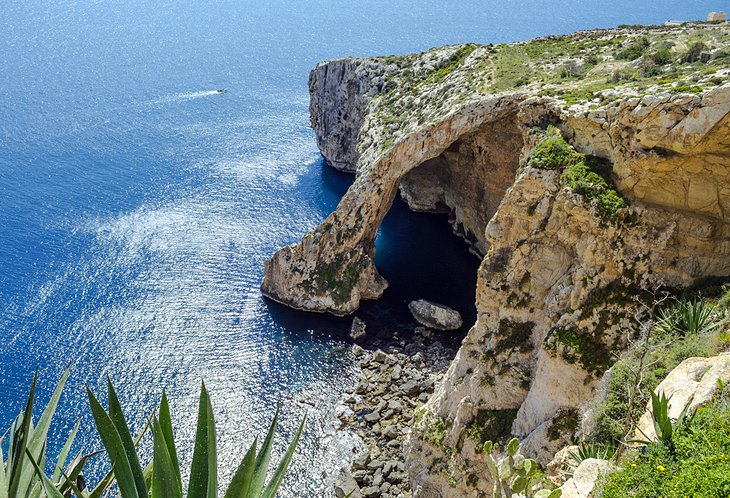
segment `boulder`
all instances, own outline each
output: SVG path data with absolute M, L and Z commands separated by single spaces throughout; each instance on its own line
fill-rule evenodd
M 676 420 L 687 405 L 693 411 L 709 402 L 715 394 L 718 388 L 718 381 L 725 382 L 730 381 L 730 353 L 724 353 L 717 356 L 708 358 L 695 357 L 686 359 L 666 376 L 667 377 L 654 389 L 657 394 L 662 393 L 669 398 L 668 411 L 671 419 Z M 652 439 L 656 437 L 651 414 L 651 401 L 648 402 L 646 411 L 640 418 L 634 438 L 640 440 L 647 438 Z
M 419 300 L 410 302 L 408 306 L 411 313 L 418 322 L 427 327 L 440 330 L 455 330 L 460 328 L 463 322 L 460 314 L 456 311 L 446 306 L 421 299 Z
M 606 460 L 590 458 L 582 461 L 579 466 L 575 469 L 573 476 L 561 486 L 561 498 L 587 498 L 591 497 L 597 481 L 599 477 L 607 472 L 611 468 L 611 464 Z
M 350 340 L 354 341 L 358 341 L 363 340 L 366 336 L 366 323 L 362 320 L 356 317 L 352 320 L 352 323 L 349 335 Z
M 334 482 L 334 490 L 337 498 L 343 498 L 347 496 L 351 498 L 361 498 L 362 496 L 360 489 L 351 473 L 346 469 L 342 469 L 340 473 Z
M 571 455 L 571 453 L 578 453 L 579 447 L 575 445 L 571 445 L 563 448 L 556 453 L 552 461 L 550 461 L 546 467 L 546 477 L 552 482 L 558 486 L 560 486 L 566 482 L 571 476 L 574 470 L 575 461 Z

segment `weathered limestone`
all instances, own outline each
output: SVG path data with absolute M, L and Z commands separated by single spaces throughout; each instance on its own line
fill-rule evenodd
M 718 382 L 730 382 L 730 353 L 726 353 L 710 358 L 688 358 L 679 365 L 654 389 L 657 394 L 662 393 L 669 398 L 668 412 L 671 419 L 676 420 L 686 407 L 691 413 L 711 401 L 718 389 Z M 651 416 L 651 401 L 648 402 L 646 411 L 640 418 L 634 438 L 640 441 L 647 438 L 655 439 L 656 435 Z
M 592 493 L 599 478 L 611 469 L 611 464 L 606 460 L 589 458 L 581 462 L 579 466 L 575 469 L 573 476 L 560 488 L 562 492 L 561 498 L 588 498 L 594 496 Z
M 312 74 L 313 125 L 323 154 L 334 167 L 356 171 L 356 179 L 333 214 L 299 243 L 278 251 L 266 264 L 262 290 L 267 296 L 297 308 L 343 315 L 354 312 L 362 299 L 378 298 L 387 285 L 373 264 L 377 231 L 399 188 L 412 209 L 450 212 L 453 226 L 482 258 L 476 288 L 477 319 L 445 375 L 420 413 L 410 438 L 406 466 L 414 496 L 479 496 L 491 493 L 484 457 L 477 449 L 484 440 L 520 436 L 524 452 L 544 465 L 579 431 L 579 410 L 592 398 L 603 373 L 632 338 L 641 300 L 650 300 L 655 288 L 682 288 L 705 276 L 730 275 L 730 84 L 718 85 L 697 95 L 669 93 L 568 107 L 555 100 L 519 92 L 458 94 L 469 78 L 467 69 L 419 87 L 422 94 L 402 96 L 410 106 L 426 110 L 427 119 L 390 122 L 381 118 L 391 67 L 381 60 L 366 59 L 319 64 Z M 557 127 L 576 150 L 606 160 L 618 192 L 630 204 L 612 222 L 602 218 L 594 204 L 565 185 L 558 170 L 536 169 L 523 161 L 548 123 Z M 410 57 L 415 72 L 430 64 L 424 55 Z M 468 54 L 462 64 L 468 69 L 473 61 Z
M 439 330 L 454 330 L 459 329 L 462 325 L 462 318 L 458 312 L 445 306 L 425 300 L 419 300 L 410 302 L 408 306 L 413 316 L 418 322 L 427 327 Z

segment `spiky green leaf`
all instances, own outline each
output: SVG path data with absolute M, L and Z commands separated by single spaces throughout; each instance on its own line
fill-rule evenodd
M 204 383 L 202 383 L 199 402 L 197 428 L 188 490 L 188 498 L 216 498 L 217 489 L 216 444 L 212 406 Z
M 251 446 L 240 463 L 223 498 L 248 498 L 253 479 L 254 472 L 255 468 L 256 450 L 257 441 L 255 439 Z
M 305 416 L 299 426 L 297 433 L 287 449 L 265 490 L 262 495 L 263 498 L 274 498 L 277 491 L 280 486 L 286 472 L 290 463 L 302 433 L 304 425 L 306 421 L 306 416 Z
M 151 498 L 181 498 L 182 494 L 178 482 L 175 469 L 171 458 L 163 432 L 158 420 L 153 417 L 152 422 L 154 455 L 153 460 L 152 483 Z
M 114 423 L 90 390 L 87 387 L 87 393 L 95 425 L 115 471 L 116 478 L 122 498 L 139 498 L 134 476 L 131 469 L 123 443 Z
M 149 494 L 145 483 L 142 470 L 128 424 L 124 415 L 116 393 L 111 381 L 107 377 L 108 401 L 109 408 L 108 414 L 118 433 L 128 460 L 137 491 L 138 497 L 145 497 Z
M 32 467 L 31 467 L 37 475 L 41 482 L 44 490 L 48 498 L 64 498 L 61 494 L 40 468 L 38 464 L 35 460 L 30 450 L 26 448 L 26 454 L 30 463 L 31 463 Z
M 175 474 L 177 482 L 182 494 L 182 487 L 180 469 L 175 445 L 173 429 L 168 399 L 165 392 L 163 391 L 162 399 L 160 404 L 159 421 L 160 427 L 164 436 L 165 441 L 167 448 Z
M 264 487 L 267 472 L 270 460 L 274 436 L 278 423 L 278 419 L 280 411 L 280 407 L 278 404 L 276 411 L 268 432 L 260 450 L 257 456 L 253 482 L 251 488 L 251 494 L 257 497 L 260 495 Z
M 78 429 L 79 429 L 80 421 L 77 421 L 67 439 L 60 453 L 51 479 L 53 483 L 58 483 L 64 466 L 72 445 L 75 439 Z

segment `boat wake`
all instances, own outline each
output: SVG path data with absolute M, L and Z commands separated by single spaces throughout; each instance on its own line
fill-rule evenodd
M 151 102 L 150 105 L 156 105 L 188 101 L 200 98 L 226 93 L 226 89 L 218 89 L 214 90 L 177 93 L 165 96 Z

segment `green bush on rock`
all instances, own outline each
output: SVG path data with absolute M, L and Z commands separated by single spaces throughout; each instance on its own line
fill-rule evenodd
M 553 126 L 549 126 L 546 131 L 544 136 L 526 158 L 526 165 L 535 168 L 551 170 L 560 169 L 578 159 L 579 155 L 575 151 L 564 139 L 557 128 Z
M 623 498 L 627 496 L 660 497 L 676 496 L 680 497 L 689 496 L 718 498 L 730 496 L 730 403 L 727 390 L 723 390 L 712 403 L 698 410 L 691 424 L 679 426 L 672 436 L 673 450 L 663 443 L 652 443 L 625 462 L 622 468 L 608 475 L 603 483 L 599 485 L 602 498 Z
M 598 168 L 590 164 L 591 161 L 582 160 L 567 167 L 561 177 L 562 181 L 575 192 L 587 198 L 596 208 L 599 215 L 603 220 L 613 222 L 617 220 L 620 210 L 626 207 L 626 202 L 610 184 L 607 179 L 607 173 L 600 174 Z

